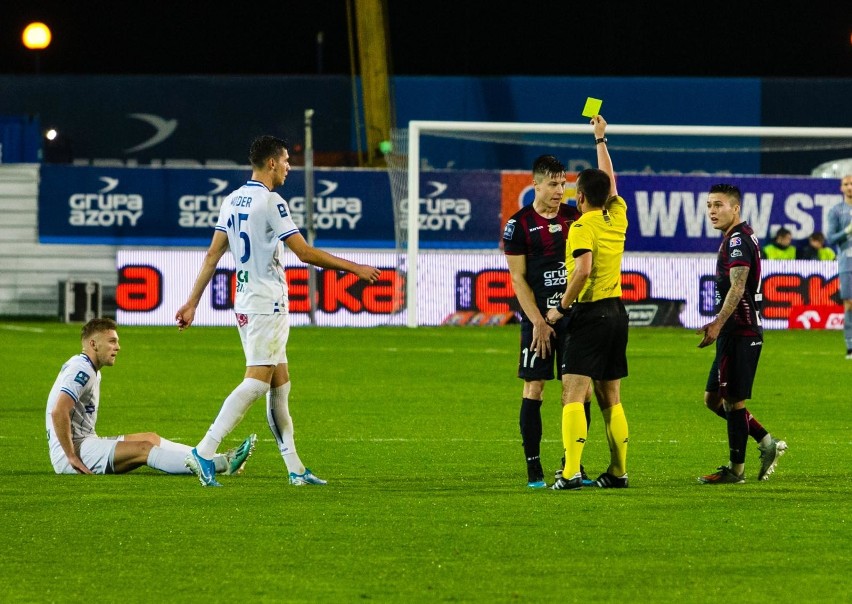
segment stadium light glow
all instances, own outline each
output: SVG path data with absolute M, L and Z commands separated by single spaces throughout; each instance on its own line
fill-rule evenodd
M 48 26 L 41 22 L 33 22 L 26 26 L 22 34 L 22 40 L 25 47 L 30 50 L 42 50 L 46 48 L 50 45 L 52 38 L 51 32 Z

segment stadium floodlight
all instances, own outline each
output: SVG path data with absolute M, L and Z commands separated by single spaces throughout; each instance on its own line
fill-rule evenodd
M 441 121 L 413 120 L 409 122 L 407 131 L 396 131 L 392 152 L 387 158 L 394 204 L 399 253 L 405 252 L 407 326 L 417 327 L 417 305 L 419 234 L 419 202 L 407 203 L 420 198 L 421 140 L 424 135 L 442 136 L 451 138 L 519 144 L 542 144 L 542 140 L 528 135 L 539 135 L 551 137 L 565 135 L 589 135 L 591 131 L 588 124 L 567 124 Z M 683 148 L 667 148 L 668 152 L 732 152 L 797 151 L 810 148 L 829 149 L 852 149 L 852 128 L 673 125 L 615 125 L 607 126 L 607 135 L 631 135 L 635 141 L 645 137 L 655 145 L 658 137 L 710 137 L 714 142 L 711 149 L 691 148 L 696 145 L 687 145 Z M 719 138 L 757 140 L 757 149 L 739 144 L 738 148 L 720 149 L 714 145 Z M 815 146 L 804 143 L 788 142 L 795 139 L 811 141 L 829 139 L 841 141 L 827 146 Z M 647 146 L 633 147 L 631 151 L 661 151 Z M 776 142 L 776 149 L 762 148 L 767 140 Z M 578 145 L 565 143 L 566 148 Z M 407 151 L 407 158 L 398 154 Z M 407 134 L 407 144 L 401 143 Z M 561 146 L 550 141 L 546 144 Z

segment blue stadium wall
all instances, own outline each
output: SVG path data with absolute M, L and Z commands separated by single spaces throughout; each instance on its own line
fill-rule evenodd
M 318 158 L 334 165 L 344 165 L 358 147 L 355 134 L 351 82 L 346 76 L 273 76 L 253 77 L 159 76 L 0 76 L 0 106 L 4 115 L 36 115 L 43 128 L 55 127 L 67 138 L 74 163 L 121 166 L 176 164 L 218 166 L 245 165 L 248 140 L 259 133 L 286 135 L 298 151 L 303 135 L 304 109 L 314 109 L 314 141 Z M 393 78 L 397 123 L 404 126 L 411 119 L 579 123 L 579 109 L 588 95 L 604 99 L 604 113 L 612 123 L 757 126 L 852 126 L 852 112 L 848 112 L 848 100 L 852 95 L 852 79 L 831 80 L 730 78 L 548 77 L 397 77 Z M 424 156 L 436 167 L 511 169 L 525 166 L 506 166 L 499 147 L 441 141 L 426 147 Z M 826 152 L 824 158 L 809 157 L 798 162 L 789 155 L 747 159 L 737 171 L 805 175 L 816 162 L 836 159 L 836 153 Z M 693 165 L 659 165 L 659 170 L 691 171 Z M 621 158 L 620 170 L 642 169 L 646 166 L 629 164 L 630 158 Z M 7 153 L 5 162 L 17 160 Z

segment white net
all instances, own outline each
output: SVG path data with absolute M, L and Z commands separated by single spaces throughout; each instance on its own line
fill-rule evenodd
M 595 166 L 595 148 L 590 142 L 590 125 L 412 121 L 408 129 L 398 129 L 392 132 L 393 149 L 386 157 L 394 206 L 398 267 L 406 276 L 408 325 L 417 326 L 417 268 L 422 225 L 421 206 L 427 201 L 420 190 L 434 174 L 448 171 L 483 170 L 529 171 L 534 159 L 544 153 L 556 154 L 571 173 Z M 610 125 L 607 130 L 608 144 L 619 174 L 710 175 L 830 175 L 852 162 L 852 128 L 785 128 L 648 125 Z M 409 204 L 409 198 L 418 198 L 418 204 Z

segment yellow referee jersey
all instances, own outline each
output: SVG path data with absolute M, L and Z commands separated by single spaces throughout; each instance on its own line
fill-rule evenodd
M 592 271 L 577 300 L 582 303 L 621 296 L 621 262 L 623 255 L 628 223 L 626 211 L 626 203 L 622 197 L 616 196 L 607 200 L 604 209 L 595 209 L 586 212 L 573 223 L 569 231 L 566 249 L 566 274 L 570 275 L 574 269 L 575 262 L 573 254 L 574 250 L 588 249 L 592 251 Z

